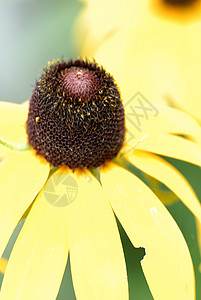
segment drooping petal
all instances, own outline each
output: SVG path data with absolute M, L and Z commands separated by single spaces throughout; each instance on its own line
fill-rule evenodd
M 128 299 L 128 290 L 125 260 L 115 218 L 111 208 L 103 192 L 102 188 L 96 179 L 89 175 L 88 180 L 84 177 L 78 177 L 72 175 L 77 184 L 78 192 L 76 199 L 69 207 L 68 220 L 68 232 L 70 252 L 70 257 L 72 276 L 76 297 L 79 300 L 86 299 L 93 300 L 122 299 L 120 300 Z
M 67 230 L 67 217 L 65 209 L 52 205 L 48 200 L 46 192 L 49 192 L 50 186 L 47 184 L 45 188 L 39 194 L 32 208 L 18 237 L 11 254 L 4 278 L 0 297 L 2 300 L 6 299 L 33 300 L 55 300 L 60 286 L 67 261 L 68 253 Z M 59 175 L 58 174 L 54 174 L 53 178 Z
M 11 151 L 6 159 L 0 163 L 0 256 L 1 256 L 14 229 L 23 214 L 32 202 L 37 194 L 40 190 L 44 184 L 48 176 L 49 172 L 49 164 L 41 158 L 36 156 L 34 151 L 30 150 L 31 151 L 18 152 L 20 151 Z
M 172 135 L 164 134 L 160 134 L 156 135 L 149 135 L 145 137 L 141 142 L 136 145 L 136 149 L 138 149 L 151 152 L 170 157 L 189 162 L 196 165 L 201 166 L 201 146 L 196 143 L 190 141 L 180 137 Z
M 25 124 L 27 119 L 28 111 L 28 102 L 26 102 L 22 104 L 18 104 L 3 102 L 0 101 L 0 138 L 4 140 L 9 143 L 18 144 L 26 144 L 27 140 L 27 137 L 25 129 Z
M 141 181 L 137 177 L 121 167 L 113 165 L 111 168 L 101 173 L 101 178 L 104 189 L 117 216 L 135 247 L 145 247 L 146 255 L 142 262 L 142 267 L 153 296 L 155 300 L 193 300 L 195 296 L 194 285 L 194 276 L 193 267 L 189 251 L 185 241 L 177 225 L 169 213 L 160 201 L 150 189 Z
M 201 223 L 201 206 L 199 201 L 195 193 L 188 182 L 180 172 L 175 168 L 163 159 L 153 154 L 144 152 L 142 151 L 136 150 L 133 154 L 128 156 L 128 159 L 131 163 L 144 172 L 155 178 L 163 183 L 178 196 L 181 200 L 193 213 L 199 220 Z

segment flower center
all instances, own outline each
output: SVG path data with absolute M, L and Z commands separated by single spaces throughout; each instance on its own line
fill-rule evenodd
M 63 89 L 67 91 L 68 91 L 69 95 L 75 95 L 79 98 L 82 98 L 87 99 L 91 96 L 97 91 L 98 79 L 94 76 L 93 71 L 88 70 L 88 69 L 77 67 L 72 67 L 69 69 L 65 70 L 62 75 L 63 77 Z
M 195 0 L 162 0 L 166 3 L 172 5 L 180 5 L 182 6 L 191 4 L 197 1 Z
M 27 131 L 29 144 L 36 150 L 38 154 L 44 156 L 46 160 L 55 166 L 65 165 L 72 169 L 77 168 L 95 168 L 114 158 L 120 150 L 123 144 L 125 133 L 125 125 L 124 110 L 117 85 L 115 83 L 113 77 L 95 62 L 90 62 L 82 60 L 64 62 L 57 61 L 50 64 L 49 68 L 45 68 L 41 77 L 37 82 L 30 101 L 29 111 L 27 123 Z

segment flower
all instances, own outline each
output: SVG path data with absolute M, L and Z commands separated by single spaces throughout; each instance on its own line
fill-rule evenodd
M 115 148 L 124 129 L 121 101 L 119 91 L 111 75 L 94 62 L 78 60 L 67 62 L 55 61 L 45 68 L 44 73 L 36 84 L 28 110 L 28 101 L 20 105 L 10 103 L 0 102 L 0 125 L 1 141 L 0 186 L 1 190 L 0 207 L 0 257 L 16 225 L 23 218 L 27 218 L 13 248 L 6 270 L 1 291 L 1 299 L 56 299 L 67 261 L 69 251 L 73 283 L 77 299 L 128 299 L 128 286 L 125 261 L 119 234 L 116 223 L 115 214 L 135 247 L 144 246 L 146 254 L 141 263 L 154 299 L 194 299 L 194 272 L 190 254 L 183 236 L 174 220 L 157 197 L 131 170 L 133 166 L 161 181 L 181 199 L 197 218 L 201 222 L 201 209 L 199 201 L 189 184 L 179 172 L 158 155 L 174 157 L 201 166 L 201 148 L 200 144 L 201 130 L 196 121 L 183 112 L 162 105 L 155 107 L 139 93 L 127 109 L 126 118 L 127 139 L 117 156 Z M 100 142 L 106 149 L 108 142 L 114 150 L 114 157 L 105 158 L 103 163 L 98 156 L 93 164 L 86 167 L 89 156 L 91 160 L 100 147 L 95 142 L 98 137 L 91 130 L 104 114 L 106 123 L 101 119 L 99 126 L 105 134 Z M 63 154 L 62 141 L 69 149 L 74 146 L 68 139 L 70 135 L 77 145 L 77 157 L 72 153 L 71 157 L 77 165 L 72 165 L 68 157 L 60 157 L 62 161 L 55 160 L 55 153 Z M 84 103 L 88 108 L 87 112 L 94 112 L 93 101 L 100 104 L 97 117 L 81 122 L 83 111 L 77 109 Z M 79 149 L 87 136 L 88 130 L 95 147 L 82 158 L 83 153 Z M 152 114 L 144 123 L 140 130 L 136 130 L 136 120 L 140 120 L 139 110 L 144 112 L 144 118 L 152 108 Z M 69 135 L 62 137 L 62 126 L 67 126 Z M 34 149 L 21 146 L 27 144 L 27 138 Z M 97 168 L 90 171 L 94 163 Z M 190 140 L 178 135 L 189 136 Z M 85 125 L 90 127 L 84 132 Z M 75 139 L 83 132 L 78 141 Z M 105 145 L 104 136 L 108 138 Z M 69 103 L 71 108 L 68 115 Z
M 114 2 L 117 8 L 115 14 L 113 14 L 114 1 L 92 1 L 88 0 L 87 4 L 77 20 L 75 33 L 80 37 L 77 40 L 78 46 L 82 55 L 95 57 L 100 63 L 110 70 L 118 82 L 121 82 L 121 87 L 123 99 L 129 99 L 133 94 L 133 87 L 144 95 L 148 97 L 151 102 L 156 104 L 166 100 L 170 101 L 194 116 L 197 120 L 201 121 L 200 110 L 201 87 L 199 78 L 201 77 L 201 61 L 200 57 L 201 47 L 200 39 L 201 31 L 201 1 L 193 1 L 188 5 L 174 5 L 167 1 L 163 0 L 130 1 L 128 0 L 123 3 L 119 1 Z M 107 6 L 107 12 L 104 11 Z
M 151 12 L 161 19 L 166 19 L 167 21 L 171 21 L 176 22 L 180 24 L 187 24 L 199 20 L 201 16 L 201 10 L 200 12 L 201 5 L 201 1 L 199 0 L 151 0 L 150 3 Z

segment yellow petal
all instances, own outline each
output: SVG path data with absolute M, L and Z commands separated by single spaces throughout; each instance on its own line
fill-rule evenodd
M 194 276 L 193 267 L 189 251 L 185 241 L 177 225 L 169 213 L 160 201 L 148 187 L 134 175 L 122 168 L 114 165 L 110 169 L 101 174 L 101 178 L 103 187 L 109 198 L 113 209 L 132 242 L 135 247 L 145 247 L 146 255 L 141 263 L 150 289 L 155 300 L 193 300 L 195 297 L 194 284 Z
M 197 121 L 192 117 L 186 113 L 180 110 L 168 107 L 165 107 L 164 110 L 163 110 L 159 108 L 159 114 L 162 114 L 164 120 L 167 125 L 166 126 L 166 132 L 170 133 L 174 133 L 188 135 L 194 139 L 197 142 L 201 144 L 201 128 Z M 158 122 L 158 126 L 162 126 L 163 128 L 163 124 L 162 124 Z
M 13 151 L 9 155 L 7 159 L 0 163 L 0 256 L 1 256 L 14 229 L 22 215 L 32 202 L 36 195 L 40 190 L 45 182 L 48 176 L 49 172 L 49 164 L 42 159 L 36 156 L 34 151 L 30 150 L 30 151 L 21 152 Z
M 172 135 L 164 134 L 159 134 L 157 135 L 149 135 L 144 138 L 141 142 L 136 145 L 136 149 L 152 152 L 162 155 L 174 158 L 192 163 L 196 165 L 201 166 L 201 146 L 195 143 L 180 137 Z
M 67 217 L 66 212 L 63 208 L 53 206 L 47 201 L 45 192 L 50 190 L 48 185 L 38 196 L 31 210 L 19 235 L 12 251 L 3 281 L 1 293 L 1 299 L 38 300 L 55 300 L 60 286 L 67 261 L 68 254 L 67 231 Z M 54 178 L 59 175 L 53 174 Z
M 199 220 L 201 223 L 201 206 L 199 201 L 196 195 L 188 182 L 180 172 L 167 162 L 163 159 L 155 155 L 148 153 L 142 151 L 136 150 L 133 154 L 128 156 L 128 160 L 139 169 L 160 181 L 164 184 L 178 196 L 181 200 L 193 213 Z
M 77 197 L 73 203 L 69 205 L 68 222 L 68 231 L 72 277 L 75 290 L 76 298 L 85 300 L 87 299 L 91 300 L 95 299 L 106 300 L 110 299 L 119 300 L 128 299 L 128 290 L 126 268 L 122 247 L 115 218 L 111 208 L 103 192 L 102 188 L 96 179 L 89 175 L 88 180 L 84 177 L 78 177 L 72 175 L 77 184 L 78 192 Z
M 136 96 L 125 104 L 126 122 L 127 132 L 127 143 L 132 147 L 135 143 L 135 142 L 147 134 L 157 133 L 170 133 L 181 134 L 189 136 L 193 138 L 197 142 L 201 144 L 201 128 L 197 122 L 190 116 L 182 111 L 175 109 L 169 107 L 165 105 L 153 105 L 139 93 Z
M 4 102 L 0 102 L 0 138 L 9 143 L 14 144 L 26 144 L 27 140 L 27 137 L 25 128 L 25 124 L 27 119 L 28 111 L 28 102 L 26 102 L 22 104 L 17 104 Z
M 0 259 L 0 271 L 3 275 L 4 274 L 8 263 L 8 260 L 2 257 Z

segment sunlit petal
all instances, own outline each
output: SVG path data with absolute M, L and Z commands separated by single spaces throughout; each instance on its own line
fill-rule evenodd
M 67 231 L 67 220 L 66 211 L 60 207 L 56 207 L 50 204 L 46 198 L 46 188 L 38 196 L 29 214 L 13 248 L 9 261 L 2 286 L 1 295 L 1 299 L 36 300 L 55 300 L 60 286 L 67 261 L 68 254 Z
M 117 216 L 135 247 L 145 247 L 146 255 L 142 262 L 142 267 L 154 299 L 159 300 L 187 300 L 191 300 L 195 298 L 194 283 L 194 278 L 193 267 L 189 251 L 185 241 L 177 225 L 169 213 L 160 201 L 148 187 L 134 175 L 122 168 L 113 164 L 112 168 L 101 173 L 101 177 L 104 189 Z
M 137 144 L 136 149 L 138 149 L 151 152 L 170 157 L 178 159 L 192 163 L 196 165 L 201 166 L 201 146 L 195 143 L 180 137 L 172 135 L 164 134 L 160 134 L 156 135 L 149 135 L 145 138 L 139 143 Z
M 129 102 L 125 105 L 126 119 L 126 125 L 128 133 L 127 136 L 127 143 L 131 146 L 135 144 L 135 142 L 146 134 L 159 133 L 171 133 L 187 135 L 193 139 L 201 145 L 201 128 L 197 122 L 190 116 L 184 112 L 176 109 L 171 108 L 166 105 L 155 105 L 155 106 L 150 103 L 145 102 L 140 94 L 139 97 Z
M 91 300 L 96 299 L 105 300 L 109 299 L 120 300 L 128 299 L 128 292 L 126 268 L 122 247 L 115 218 L 111 208 L 104 194 L 101 186 L 95 178 L 88 174 L 88 179 L 82 176 L 78 177 L 72 175 L 77 184 L 78 192 L 76 199 L 69 207 L 68 222 L 68 232 L 70 252 L 70 259 L 73 283 L 77 299 L 89 299 Z
M 139 169 L 160 181 L 164 184 L 178 196 L 181 200 L 194 214 L 201 222 L 201 206 L 199 201 L 193 190 L 188 182 L 180 172 L 163 159 L 153 154 L 144 152 L 142 151 L 136 150 L 133 154 L 128 156 L 128 160 Z
M 27 119 L 28 111 L 28 102 L 26 102 L 22 104 L 17 104 L 5 102 L 0 102 L 0 138 L 3 139 L 9 143 L 26 144 L 27 140 L 27 138 L 25 128 L 25 124 Z
M 49 164 L 41 158 L 36 157 L 34 150 L 22 152 L 12 151 L 7 159 L 0 163 L 0 256 L 1 256 L 13 231 L 19 220 L 25 211 L 29 206 L 38 192 L 39 192 L 46 180 L 49 173 Z
M 192 117 L 188 114 L 180 110 L 168 107 L 164 107 L 164 111 L 159 109 L 159 115 L 162 115 L 162 117 L 158 123 L 158 127 L 159 126 L 163 128 L 163 122 L 165 122 L 166 126 L 166 132 L 180 134 L 186 135 L 191 137 L 196 141 L 201 144 L 201 128 L 197 121 Z

